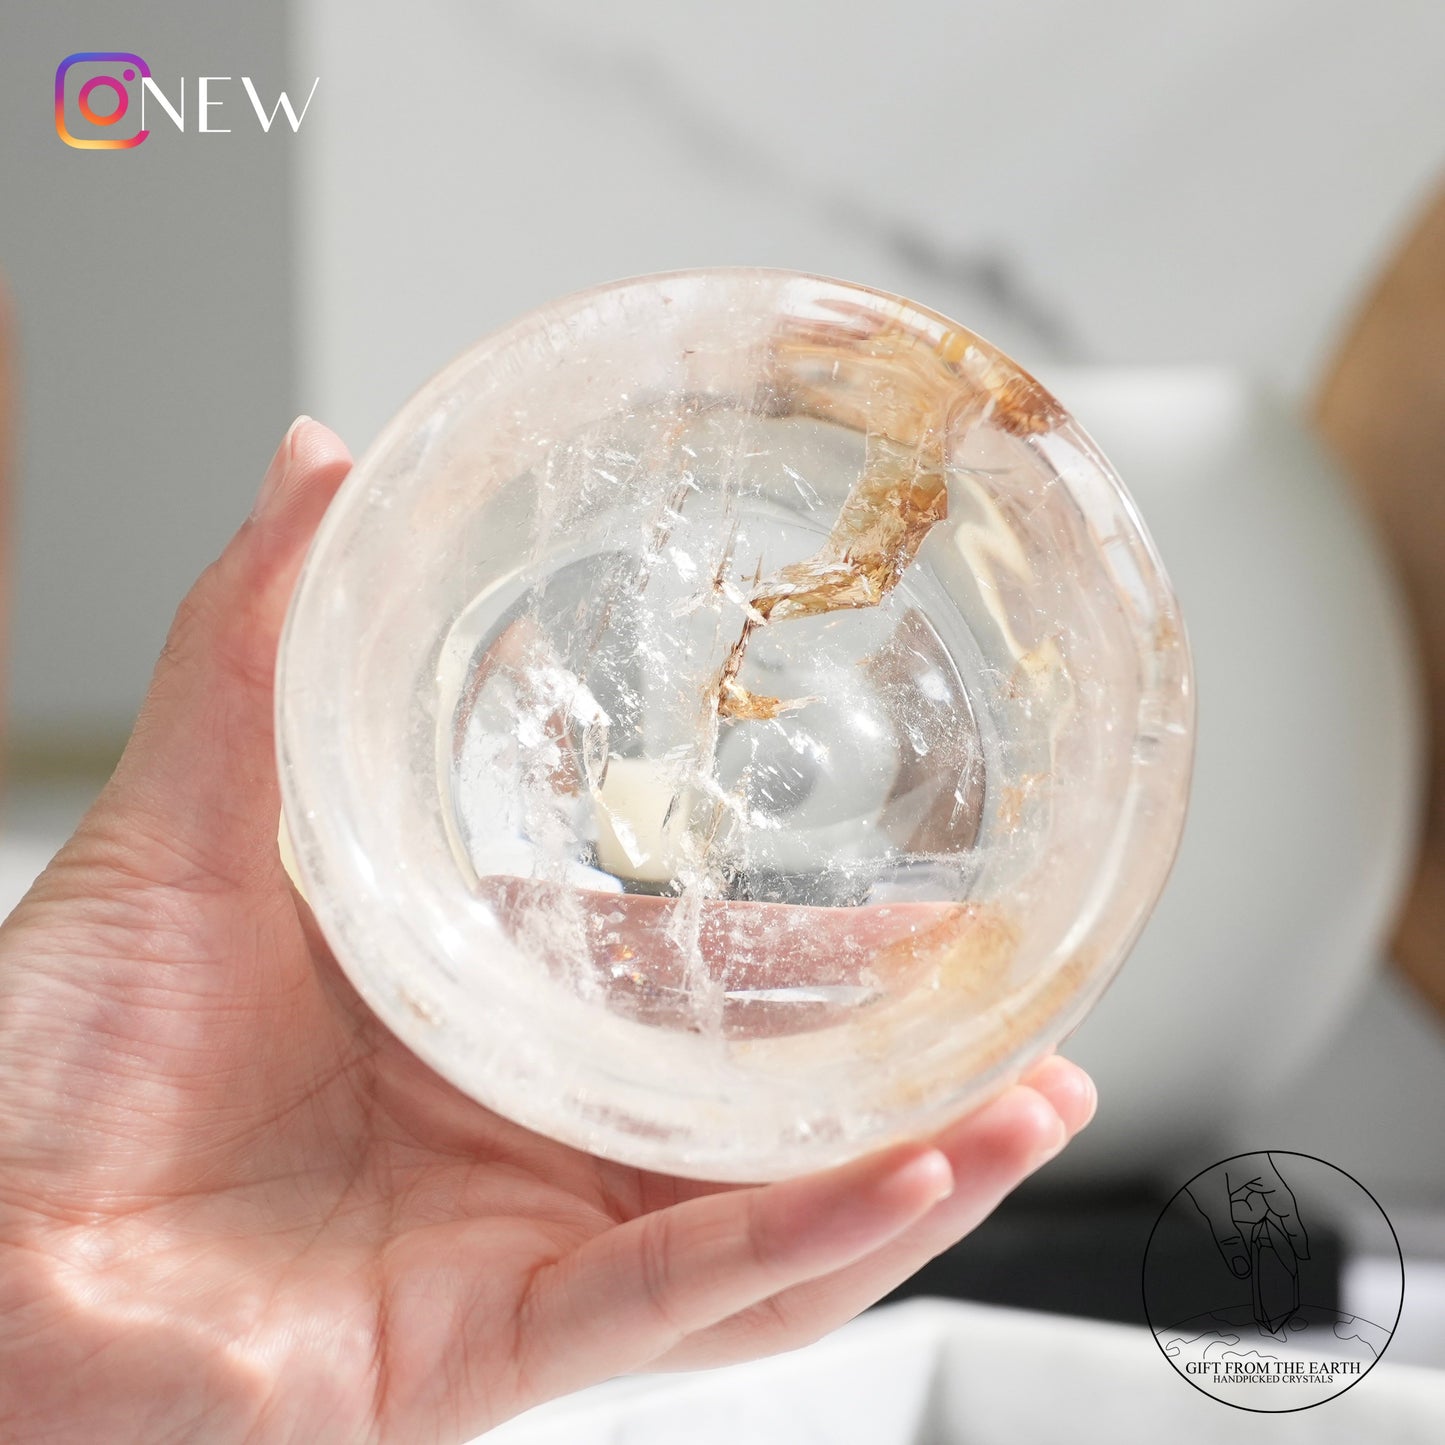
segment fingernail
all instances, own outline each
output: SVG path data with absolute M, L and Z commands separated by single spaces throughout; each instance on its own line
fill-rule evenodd
M 1242 1279 L 1249 1275 L 1249 1263 L 1246 1257 L 1242 1255 L 1235 1255 L 1230 1262 L 1230 1267 L 1235 1276 Z
M 289 427 L 267 469 L 250 516 L 253 521 L 261 517 L 285 490 L 294 457 L 294 444 L 301 428 L 312 419 L 303 413 L 297 417 Z

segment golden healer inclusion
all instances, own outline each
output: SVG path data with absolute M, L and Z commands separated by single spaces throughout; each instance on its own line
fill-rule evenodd
M 802 1172 L 933 1129 L 1000 1088 L 1077 1024 L 1120 963 L 1162 886 L 1182 827 L 1192 746 L 1192 684 L 1182 622 L 1151 542 L 1109 464 L 1047 390 L 979 337 L 909 302 L 840 282 L 776 271 L 729 270 L 643 278 L 561 300 L 483 341 L 420 391 L 356 468 L 326 520 L 294 598 L 279 673 L 279 747 L 287 815 L 303 884 L 342 966 L 372 1007 L 424 1059 L 479 1101 L 533 1128 L 617 1160 L 703 1178 L 756 1179 Z

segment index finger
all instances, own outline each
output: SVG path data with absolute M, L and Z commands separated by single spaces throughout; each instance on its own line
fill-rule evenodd
M 1299 1217 L 1297 1204 L 1292 1191 L 1280 1174 L 1272 1156 L 1268 1156 L 1271 1177 L 1267 1179 L 1269 1208 L 1290 1240 L 1296 1257 L 1305 1260 L 1310 1257 L 1307 1233 Z

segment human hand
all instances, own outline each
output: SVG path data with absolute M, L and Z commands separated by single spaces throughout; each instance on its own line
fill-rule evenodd
M 1187 1187 L 1190 1197 L 1207 1221 L 1225 1264 L 1238 1279 L 1248 1278 L 1251 1270 L 1248 1236 L 1266 1220 L 1278 1230 L 1298 1260 L 1309 1259 L 1308 1237 L 1299 1217 L 1295 1198 L 1266 1152 L 1229 1159 L 1197 1177 Z
M 795 1347 L 839 1325 L 965 1234 L 1090 1118 L 1095 1096 L 1085 1074 L 1058 1058 L 942 1134 L 814 1176 L 757 1187 L 716 1186 L 651 1174 L 590 1157 L 520 1128 L 465 1099 L 394 1040 L 345 984 L 277 855 L 271 683 L 282 616 L 308 541 L 350 464 L 343 445 L 317 422 L 294 425 L 272 463 L 255 512 L 181 605 L 124 759 L 93 809 L 0 931 L 0 1438 L 59 1441 L 459 1441 L 542 1400 L 626 1370 L 705 1366 Z

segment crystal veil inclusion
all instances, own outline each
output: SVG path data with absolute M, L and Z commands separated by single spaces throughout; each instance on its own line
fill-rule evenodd
M 573 609 L 584 627 L 557 627 L 545 578 L 484 643 L 455 725 L 464 733 L 488 686 L 507 694 L 488 726 L 510 725 L 525 820 L 517 837 L 532 845 L 525 871 L 479 873 L 479 883 L 522 947 L 589 995 L 650 1023 L 742 1036 L 820 1027 L 839 1012 L 930 982 L 986 1000 L 1004 983 L 1013 929 L 995 906 L 929 896 L 928 864 L 954 867 L 976 840 L 986 784 L 976 722 L 955 661 L 918 604 L 894 609 L 884 630 L 834 627 L 822 639 L 862 681 L 809 694 L 803 685 L 821 669 L 787 655 L 783 637 L 764 675 L 799 684 L 783 695 L 744 682 L 745 665 L 760 636 L 833 614 L 885 606 L 948 509 L 948 440 L 985 421 L 1014 437 L 1047 431 L 1062 415 L 1047 394 L 1012 369 L 990 368 L 957 331 L 926 351 L 909 332 L 863 312 L 773 338 L 767 369 L 770 413 L 843 427 L 862 442 L 862 461 L 820 543 L 807 555 L 766 567 L 759 547 L 749 576 L 742 555 L 759 527 L 743 521 L 749 485 L 733 483 L 701 546 L 681 536 L 701 486 L 690 436 L 709 408 L 697 397 L 682 401 L 660 459 L 679 476 L 642 532 L 645 544 L 596 590 L 602 605 Z M 892 772 L 887 823 L 854 809 L 855 830 L 881 827 L 887 838 L 860 858 L 813 853 L 805 868 L 776 866 L 800 790 L 847 792 L 846 777 L 819 778 L 818 760 L 833 761 L 830 724 L 810 717 L 831 707 L 856 732 L 854 749 Z M 668 625 L 673 613 L 741 616 L 736 636 L 713 671 L 694 659 L 709 652 Z M 660 689 L 662 714 L 695 706 L 695 737 L 662 749 L 645 740 Z M 467 827 L 480 868 L 487 868 L 486 821 Z M 794 716 L 768 737 L 739 740 L 739 732 Z M 643 689 L 626 679 L 641 658 L 655 673 Z M 670 592 L 656 584 L 660 570 L 693 586 Z M 805 379 L 826 362 L 830 385 Z M 842 365 L 854 372 L 843 390 L 835 384 Z

